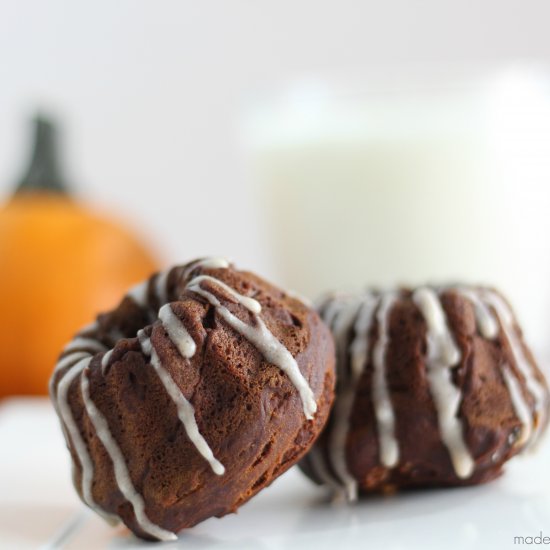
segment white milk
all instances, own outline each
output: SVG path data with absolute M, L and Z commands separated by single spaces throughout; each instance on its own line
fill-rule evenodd
M 311 298 L 331 288 L 460 281 L 492 284 L 506 292 L 516 309 L 531 341 L 543 352 L 550 351 L 550 269 L 550 96 L 546 80 L 538 73 L 510 70 L 462 86 L 337 95 L 317 93 L 267 109 L 255 117 L 251 131 L 256 177 L 260 180 L 281 282 Z

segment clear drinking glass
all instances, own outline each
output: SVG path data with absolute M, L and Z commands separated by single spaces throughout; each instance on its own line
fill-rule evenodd
M 256 181 L 260 184 L 272 247 L 282 283 L 311 298 L 329 289 L 461 281 L 496 285 L 510 298 L 535 349 L 546 354 L 550 351 L 550 199 L 550 85 L 545 71 L 526 67 L 513 67 L 450 77 L 441 75 L 372 79 L 358 83 L 326 80 L 291 87 L 290 93 L 265 104 L 250 116 L 247 133 Z

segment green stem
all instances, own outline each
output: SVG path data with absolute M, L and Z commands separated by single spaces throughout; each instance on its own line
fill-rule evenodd
M 67 194 L 68 190 L 64 179 L 59 168 L 57 149 L 57 130 L 53 122 L 45 117 L 38 115 L 33 119 L 34 127 L 34 142 L 31 156 L 29 164 L 25 174 L 18 184 L 15 191 L 17 193 L 22 193 L 30 191 L 43 191 Z

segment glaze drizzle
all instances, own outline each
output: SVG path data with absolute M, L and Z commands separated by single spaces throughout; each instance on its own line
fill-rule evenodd
M 441 438 L 449 453 L 457 476 L 463 479 L 470 477 L 474 470 L 475 463 L 464 440 L 462 422 L 458 415 L 462 397 L 461 390 L 453 384 L 451 369 L 459 364 L 461 355 L 446 321 L 446 316 L 438 296 L 434 290 L 427 288 L 420 288 L 413 293 L 413 300 L 423 314 L 428 330 L 427 336 L 428 352 L 426 363 L 429 386 L 437 412 L 439 426 Z
M 366 294 L 358 303 L 358 308 L 350 308 L 345 315 L 340 315 L 339 319 L 345 319 L 334 323 L 338 328 L 338 336 L 336 336 L 336 343 L 339 355 L 347 346 L 347 341 L 343 341 L 347 333 L 353 327 L 354 337 L 349 348 L 350 353 L 351 369 L 347 371 L 341 367 L 345 364 L 345 357 L 340 356 L 337 362 L 340 388 L 338 392 L 339 396 L 334 405 L 333 414 L 334 419 L 330 437 L 329 455 L 333 469 L 345 489 L 345 496 L 350 501 L 357 500 L 357 482 L 348 469 L 346 457 L 346 443 L 349 430 L 350 417 L 355 397 L 356 386 L 362 375 L 368 359 L 369 347 L 369 335 L 374 313 L 378 304 L 378 298 L 371 294 Z M 318 470 L 318 464 L 313 466 Z
M 215 458 L 213 453 L 203 436 L 201 435 L 197 425 L 194 413 L 194 409 L 190 402 L 186 399 L 177 385 L 169 373 L 163 366 L 151 341 L 141 329 L 138 333 L 138 338 L 144 354 L 150 357 L 150 361 L 158 376 L 165 388 L 168 394 L 176 406 L 178 417 L 185 429 L 187 435 L 197 450 L 210 465 L 213 471 L 218 475 L 223 475 L 225 471 L 224 466 Z
M 348 422 L 354 397 L 353 373 L 343 367 L 347 366 L 346 356 L 349 334 L 359 310 L 362 306 L 361 302 L 350 301 L 341 308 L 339 314 L 334 316 L 331 328 L 333 333 L 338 357 L 337 364 L 337 379 L 339 399 L 335 402 L 333 410 L 333 425 L 329 437 L 329 458 L 334 472 L 345 489 L 345 496 L 351 500 L 356 499 L 356 482 L 348 470 L 346 456 L 346 441 L 348 429 Z
M 300 371 L 296 361 L 289 351 L 269 330 L 260 316 L 261 306 L 255 299 L 240 294 L 222 282 L 208 275 L 198 275 L 187 285 L 187 289 L 203 297 L 216 308 L 217 313 L 223 318 L 226 323 L 252 343 L 260 351 L 267 361 L 276 365 L 287 375 L 298 391 L 302 401 L 304 413 L 307 419 L 312 419 L 317 409 L 317 405 L 312 390 Z M 201 285 L 205 280 L 229 294 L 240 304 L 250 311 L 253 317 L 254 325 L 247 324 L 231 313 L 212 292 L 204 289 Z
M 142 497 L 136 490 L 132 482 L 122 451 L 112 435 L 107 421 L 103 414 L 99 411 L 90 397 L 88 366 L 82 370 L 81 381 L 81 391 L 86 412 L 98 436 L 110 457 L 113 463 L 114 472 L 117 485 L 126 500 L 132 504 L 137 523 L 144 532 L 160 540 L 165 541 L 177 540 L 176 534 L 164 529 L 150 521 L 145 512 L 145 505 Z
M 545 387 L 536 377 L 532 364 L 526 356 L 519 334 L 516 328 L 512 311 L 503 298 L 494 291 L 489 289 L 473 290 L 473 302 L 477 301 L 485 307 L 485 312 L 476 308 L 476 319 L 482 335 L 484 318 L 490 318 L 489 322 L 500 327 L 514 358 L 514 362 L 524 382 L 534 404 L 535 412 L 534 419 L 530 406 L 525 397 L 521 388 L 520 379 L 507 364 L 502 367 L 502 374 L 507 387 L 518 419 L 522 424 L 522 430 L 515 444 L 519 445 L 535 443 L 546 420 L 547 400 L 547 393 Z M 495 339 L 498 335 L 498 330 L 485 336 L 490 339 Z
M 399 448 L 395 434 L 395 417 L 386 380 L 386 355 L 389 342 L 389 316 L 396 299 L 396 293 L 387 293 L 381 299 L 376 317 L 378 324 L 379 336 L 373 352 L 373 364 L 372 399 L 377 423 L 379 443 L 380 462 L 388 468 L 393 468 L 399 460 Z
M 191 358 L 195 354 L 196 348 L 196 344 L 182 322 L 174 313 L 170 304 L 166 304 L 160 308 L 158 316 L 170 339 L 175 345 L 183 358 Z

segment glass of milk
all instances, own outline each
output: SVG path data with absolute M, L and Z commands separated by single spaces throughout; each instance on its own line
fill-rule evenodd
M 246 135 L 253 154 L 254 174 L 260 188 L 280 282 L 312 299 L 328 289 L 454 282 L 482 283 L 496 286 L 510 298 L 531 342 L 539 351 L 550 352 L 550 238 L 550 85 L 545 73 L 535 69 L 507 68 L 464 78 L 431 78 L 337 86 L 320 82 L 297 86 L 286 96 L 254 112 Z

